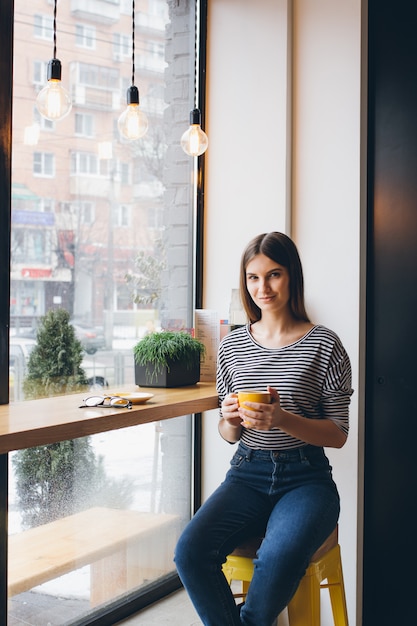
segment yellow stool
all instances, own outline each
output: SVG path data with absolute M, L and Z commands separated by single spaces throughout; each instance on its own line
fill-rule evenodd
M 340 549 L 338 542 L 338 526 L 314 554 L 303 578 L 296 592 L 288 606 L 288 613 L 290 626 L 320 626 L 320 590 L 326 587 L 329 591 L 334 621 L 334 626 L 348 626 L 348 621 Z M 233 581 L 242 581 L 242 594 L 233 594 L 237 597 L 245 597 L 252 577 L 254 568 L 253 561 L 262 539 L 258 537 L 237 547 L 228 557 L 223 566 L 223 571 L 229 584 Z

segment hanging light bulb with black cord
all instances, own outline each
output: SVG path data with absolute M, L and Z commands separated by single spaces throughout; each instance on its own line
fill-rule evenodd
M 181 138 L 181 146 L 186 153 L 191 156 L 199 156 L 207 150 L 208 144 L 208 138 L 205 132 L 201 128 L 201 113 L 199 109 L 193 109 L 190 113 L 190 126 L 188 130 L 184 132 Z
M 198 30 L 197 25 L 199 14 L 199 5 L 198 0 L 195 1 L 195 50 L 194 77 L 195 81 L 194 98 L 194 108 L 190 113 L 190 126 L 182 135 L 180 143 L 184 152 L 190 156 L 197 157 L 203 154 L 208 149 L 208 137 L 201 127 L 201 112 L 197 105 L 198 78 L 199 78 L 197 70 Z
M 132 0 L 132 83 L 127 92 L 127 107 L 120 116 L 118 120 L 118 126 L 120 134 L 125 138 L 129 140 L 135 140 L 141 138 L 146 134 L 148 127 L 148 120 L 146 114 L 141 110 L 139 100 L 139 89 L 134 85 L 135 71 L 135 0 Z
M 53 59 L 49 60 L 47 71 L 47 84 L 39 93 L 36 99 L 36 105 L 41 115 L 45 118 L 52 121 L 57 121 L 62 119 L 68 115 L 72 107 L 71 99 L 68 93 L 63 87 L 61 81 L 62 68 L 60 60 L 56 58 L 56 26 L 57 0 L 54 0 L 53 40 L 54 42 Z

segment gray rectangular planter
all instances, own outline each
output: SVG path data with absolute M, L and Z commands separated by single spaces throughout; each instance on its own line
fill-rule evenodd
M 141 387 L 161 387 L 165 388 L 195 385 L 200 379 L 200 357 L 198 354 L 191 363 L 189 358 L 187 362 L 181 361 L 174 361 L 170 363 L 169 368 L 165 368 L 161 371 L 159 370 L 156 375 L 148 375 L 147 370 L 150 370 L 152 366 L 142 366 L 135 363 L 135 384 Z

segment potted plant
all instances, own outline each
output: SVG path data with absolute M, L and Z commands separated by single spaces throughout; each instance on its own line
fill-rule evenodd
M 185 331 L 161 331 L 150 333 L 140 340 L 133 348 L 135 364 L 135 383 L 140 386 L 163 387 L 173 387 L 193 385 L 200 380 L 200 362 L 205 353 L 205 347 L 203 343 Z

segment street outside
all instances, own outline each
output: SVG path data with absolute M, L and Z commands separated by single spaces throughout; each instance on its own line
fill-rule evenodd
M 134 380 L 134 359 L 132 349 L 121 348 L 117 349 L 111 350 L 101 350 L 92 355 L 85 355 L 81 365 L 85 371 L 88 378 L 100 378 L 96 388 L 99 389 L 101 385 L 101 378 L 108 382 L 103 385 L 109 389 L 115 385 L 135 385 Z
M 86 375 L 90 382 L 90 390 L 97 392 L 108 391 L 118 391 L 113 387 L 123 385 L 134 385 L 134 364 L 133 347 L 138 340 L 138 338 L 120 336 L 122 331 L 119 331 L 119 336 L 114 336 L 112 340 L 112 349 L 99 350 L 93 354 L 84 353 L 83 361 L 81 365 L 85 371 Z M 22 386 L 26 371 L 27 359 L 30 353 L 26 350 L 25 354 L 13 360 L 13 365 L 10 369 L 10 401 L 23 401 L 24 397 Z M 36 340 L 23 338 L 19 341 L 27 343 L 34 344 Z M 15 341 L 19 336 L 14 336 Z

